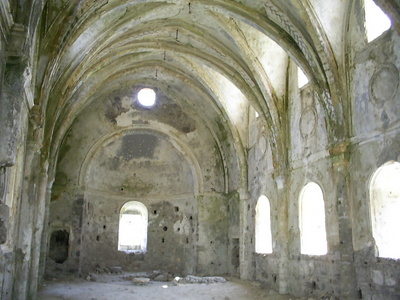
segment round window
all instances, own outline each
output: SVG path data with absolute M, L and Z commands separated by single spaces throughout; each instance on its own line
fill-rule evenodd
M 138 100 L 140 104 L 146 107 L 150 107 L 154 105 L 156 100 L 156 94 L 154 90 L 149 88 L 142 88 L 138 93 Z

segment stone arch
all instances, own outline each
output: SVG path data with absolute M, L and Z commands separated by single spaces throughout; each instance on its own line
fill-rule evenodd
M 118 250 L 123 251 L 128 253 L 130 252 L 145 253 L 147 249 L 147 239 L 148 217 L 148 211 L 145 205 L 140 202 L 136 201 L 128 201 L 121 207 L 119 215 L 118 244 Z
M 189 147 L 188 147 L 172 136 L 162 132 L 161 130 L 137 128 L 130 128 L 114 132 L 109 135 L 104 136 L 95 143 L 87 154 L 81 166 L 81 169 L 79 173 L 79 181 L 78 181 L 81 186 L 87 186 L 87 177 L 88 168 L 95 154 L 99 151 L 108 143 L 119 138 L 123 133 L 144 132 L 151 134 L 158 134 L 164 137 L 186 160 L 191 169 L 194 180 L 194 194 L 202 193 L 204 189 L 203 184 L 202 174 L 200 166 L 195 156 L 192 152 Z

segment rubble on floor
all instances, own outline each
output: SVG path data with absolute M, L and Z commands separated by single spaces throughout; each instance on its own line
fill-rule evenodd
M 99 281 L 99 277 L 108 275 L 109 274 L 122 274 L 118 276 L 118 277 L 124 280 L 128 280 L 132 282 L 137 285 L 148 285 L 151 281 L 160 282 L 169 282 L 174 285 L 183 284 L 205 284 L 222 283 L 226 283 L 227 281 L 225 278 L 217 276 L 204 276 L 204 277 L 192 275 L 188 275 L 184 277 L 175 276 L 175 275 L 168 272 L 164 272 L 159 270 L 155 270 L 151 272 L 129 273 L 123 273 L 123 269 L 119 266 L 108 267 L 104 267 L 97 266 L 93 273 L 87 273 L 84 278 L 88 281 Z
M 225 278 L 221 277 L 211 276 L 205 277 L 201 277 L 192 275 L 188 275 L 188 276 L 179 279 L 178 282 L 181 283 L 186 284 L 184 283 L 197 284 L 202 284 L 221 283 L 226 283 L 227 281 Z

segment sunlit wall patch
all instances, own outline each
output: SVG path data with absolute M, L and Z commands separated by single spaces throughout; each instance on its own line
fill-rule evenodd
M 154 90 L 150 88 L 143 88 L 138 92 L 137 97 L 139 102 L 142 106 L 147 107 L 151 107 L 155 105 L 156 99 L 156 94 Z

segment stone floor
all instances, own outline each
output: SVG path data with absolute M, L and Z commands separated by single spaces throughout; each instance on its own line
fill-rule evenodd
M 263 299 L 278 300 L 299 300 L 302 298 L 296 298 L 286 295 L 279 295 L 273 291 L 262 288 L 258 283 L 253 283 L 231 278 L 228 278 L 226 283 L 194 284 L 184 283 L 151 281 L 146 285 L 138 285 L 133 283 L 132 278 L 129 274 L 112 275 L 104 274 L 102 275 L 96 275 L 95 281 L 90 281 L 94 278 L 72 278 L 56 279 L 45 282 L 39 291 L 37 299 L 44 300 L 116 300 L 126 300 L 130 299 L 147 300 L 155 299 L 160 300 L 173 300 L 177 299 L 198 300 L 202 299 L 213 300 L 259 300 Z

